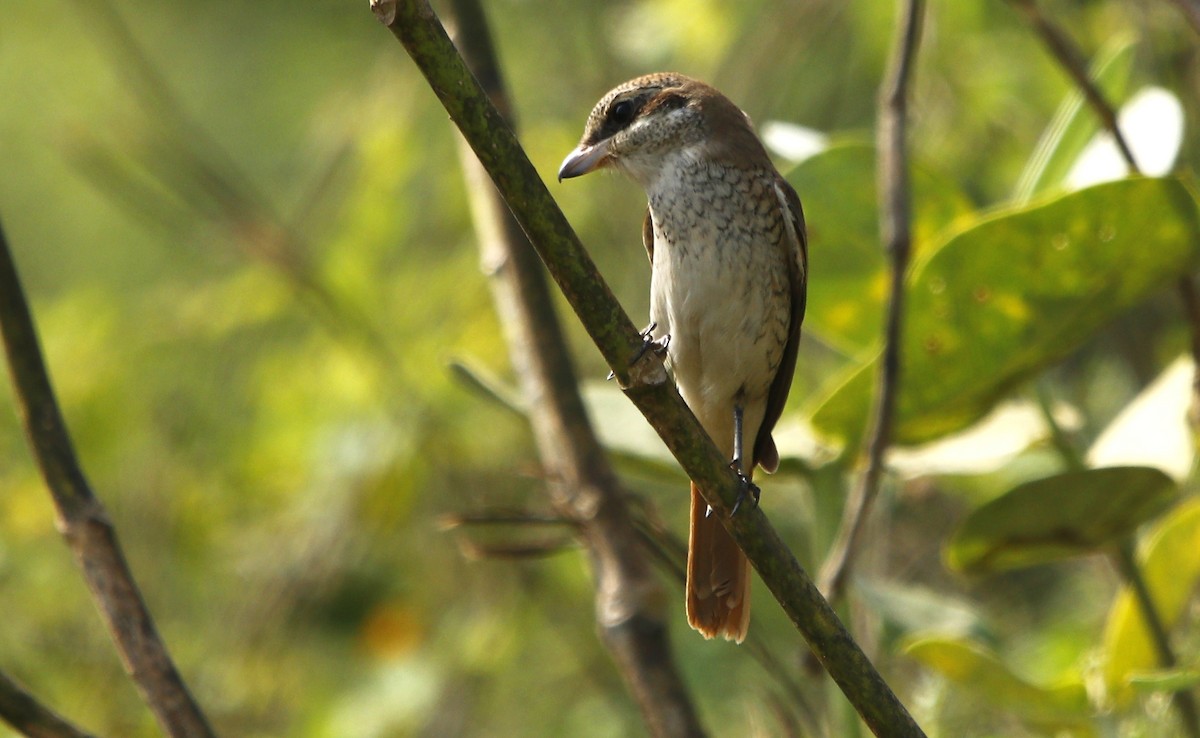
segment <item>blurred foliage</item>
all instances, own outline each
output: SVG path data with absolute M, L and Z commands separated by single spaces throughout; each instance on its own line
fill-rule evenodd
M 987 573 L 1029 566 L 1107 550 L 1123 542 L 1142 524 L 1154 518 L 1176 501 L 1177 491 L 1171 479 L 1153 467 L 1108 467 L 1068 472 L 1041 478 L 1023 484 L 973 511 L 946 545 L 947 563 L 952 569 L 974 573 Z
M 14 0 L 0 28 L 0 213 L 31 298 L 56 386 L 88 474 L 111 514 L 165 638 L 222 734 L 244 736 L 642 735 L 637 710 L 596 639 L 586 563 L 576 551 L 528 561 L 470 559 L 471 541 L 437 526 L 445 513 L 547 508 L 532 443 L 510 397 L 513 380 L 479 266 L 449 123 L 400 48 L 363 4 L 213 1 L 183 6 L 134 0 L 58 5 Z M 1037 41 L 1004 2 L 931 4 L 911 107 L 917 254 L 907 349 L 905 437 L 932 453 L 1004 400 L 1050 397 L 1062 407 L 998 465 L 942 471 L 910 464 L 886 488 L 847 615 L 930 735 L 1172 735 L 1177 721 L 1161 700 L 1163 689 L 1196 684 L 1197 519 L 1192 478 L 1168 486 L 1185 500 L 1151 521 L 1137 560 L 1174 634 L 1182 669 L 1157 671 L 1132 599 L 1102 558 L 1075 558 L 969 579 L 946 569 L 941 549 L 973 509 L 1037 479 L 1045 499 L 1007 518 L 1017 532 L 1056 510 L 1087 529 L 1101 485 L 1059 485 L 1054 478 L 1121 420 L 1123 410 L 1189 343 L 1170 280 L 1195 262 L 1197 126 L 1186 127 L 1176 177 L 1116 181 L 1069 193 L 1064 183 L 1098 127 Z M 528 153 L 549 182 L 600 94 L 633 75 L 668 67 L 712 81 L 761 123 L 794 122 L 831 135 L 832 147 L 791 171 L 811 225 L 812 304 L 791 404 L 780 429 L 785 471 L 764 482 L 763 505 L 807 567 L 818 567 L 838 519 L 867 402 L 885 281 L 876 232 L 871 140 L 876 90 L 893 25 L 892 0 L 728 3 L 658 0 L 570 3 L 506 0 L 487 4 Z M 0 394 L 0 667 L 76 722 L 105 736 L 153 736 L 157 730 L 122 671 L 54 524 L 6 392 Z M 833 737 L 859 731 L 827 684 L 802 672 L 804 645 L 760 586 L 752 637 L 775 661 L 766 669 L 743 649 L 696 638 L 673 602 L 680 667 L 713 734 L 777 735 L 780 706 L 797 683 Z M 1169 3 L 1049 0 L 1042 4 L 1082 44 L 1117 105 L 1151 83 L 1177 93 L 1188 121 L 1200 120 L 1200 45 Z M 639 241 L 644 198 L 631 183 L 610 176 L 552 189 L 632 316 L 646 315 L 648 270 Z M 687 516 L 683 479 L 611 389 L 587 384 L 590 407 L 645 515 L 679 533 Z M 1181 425 L 1187 382 L 1140 416 L 1136 437 Z M 809 414 L 849 376 L 836 437 L 814 434 Z M 607 370 L 572 319 L 566 320 L 582 377 L 599 381 Z M 1120 464 L 1191 468 L 1192 444 L 1181 444 L 1170 461 L 1122 457 Z M 1118 512 L 1104 529 L 1130 532 L 1140 519 Z M 969 444 L 1002 444 L 983 423 Z M 943 362 L 922 350 L 936 332 Z

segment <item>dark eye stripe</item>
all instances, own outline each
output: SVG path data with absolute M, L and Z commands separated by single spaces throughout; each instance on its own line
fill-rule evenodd
M 614 100 L 600 104 L 589 119 L 588 131 L 583 143 L 591 145 L 608 138 L 627 128 L 640 117 L 681 108 L 687 106 L 687 99 L 675 90 L 658 87 L 649 87 L 634 91 L 626 90 L 614 95 Z

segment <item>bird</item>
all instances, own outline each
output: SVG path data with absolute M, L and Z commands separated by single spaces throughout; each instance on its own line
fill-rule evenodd
M 632 79 L 606 93 L 590 112 L 580 144 L 565 157 L 558 172 L 559 181 L 607 168 L 625 174 L 645 190 L 648 203 L 641 236 L 651 264 L 650 325 L 643 337 L 665 354 L 666 365 L 682 398 L 758 502 L 758 490 L 751 481 L 756 464 L 770 474 L 778 468 L 779 454 L 771 433 L 783 411 L 794 375 L 805 307 L 808 266 L 805 222 L 799 195 L 775 168 L 748 115 L 712 86 L 679 73 L 661 72 Z M 692 482 L 685 611 L 690 625 L 705 637 L 743 642 L 749 626 L 751 574 L 748 560 Z

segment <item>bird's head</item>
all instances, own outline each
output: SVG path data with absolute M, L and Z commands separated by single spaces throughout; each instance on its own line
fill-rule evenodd
M 757 151 L 762 151 L 745 114 L 719 92 L 706 84 L 677 73 L 656 73 L 631 80 L 615 88 L 602 97 L 589 115 L 581 142 L 564 160 L 558 172 L 559 180 L 579 176 L 608 165 L 625 172 L 644 186 L 651 181 L 669 155 L 700 146 L 705 154 L 722 154 L 725 147 L 749 145 Z

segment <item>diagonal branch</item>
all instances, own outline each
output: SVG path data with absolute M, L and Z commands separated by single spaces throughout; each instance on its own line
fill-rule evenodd
M 674 664 L 664 614 L 664 595 L 628 511 L 620 484 L 587 418 L 575 373 L 539 260 L 476 157 L 465 144 L 459 148 L 483 264 L 504 329 L 513 366 L 520 380 L 540 457 L 550 483 L 551 500 L 562 517 L 573 522 L 578 537 L 589 554 L 595 587 L 595 610 L 599 634 L 638 703 L 652 734 L 661 738 L 691 738 L 705 735 L 692 701 Z M 453 1 L 460 50 L 495 106 L 503 111 L 511 111 L 485 17 L 478 0 Z
M 57 713 L 42 704 L 28 692 L 4 673 L 0 673 L 0 720 L 9 724 L 13 729 L 30 738 L 95 738 L 91 735 L 73 725 Z
M 880 88 L 877 134 L 880 220 L 884 250 L 890 258 L 890 289 L 885 321 L 885 344 L 878 377 L 878 386 L 866 450 L 866 466 L 846 502 L 841 526 L 819 578 L 822 590 L 832 602 L 838 602 L 844 595 L 869 512 L 878 492 L 884 468 L 884 455 L 891 441 L 901 368 L 901 344 L 904 304 L 904 287 L 911 249 L 911 211 L 906 128 L 909 88 L 919 43 L 925 0 L 904 0 L 901 17 L 897 27 L 887 74 Z
M 159 634 L 126 561 L 114 529 L 101 502 L 94 495 L 80 465 L 50 383 L 31 316 L 6 239 L 0 227 L 0 325 L 18 409 L 31 448 L 56 506 L 56 525 L 67 542 L 85 578 L 126 669 L 165 733 L 171 736 L 205 738 L 215 735 L 181 678 Z
M 372 10 L 404 46 L 491 177 L 495 185 L 611 368 L 625 393 L 655 429 L 727 527 L 819 659 L 873 732 L 880 736 L 920 736 L 924 734 L 851 637 L 759 508 L 744 511 L 735 518 L 728 517 L 741 485 L 738 478 L 674 389 L 660 361 L 649 355 L 630 365 L 643 342 L 636 327 L 622 310 L 504 120 L 467 68 L 425 0 L 374 0 Z

